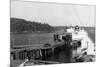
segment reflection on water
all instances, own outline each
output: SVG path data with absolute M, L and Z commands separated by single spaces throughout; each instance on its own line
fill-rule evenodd
M 60 50 L 55 51 L 54 55 L 50 57 L 45 59 L 47 61 L 53 61 L 65 63 L 70 63 L 71 61 L 71 53 L 70 49 L 64 49 L 62 50 L 58 51 Z

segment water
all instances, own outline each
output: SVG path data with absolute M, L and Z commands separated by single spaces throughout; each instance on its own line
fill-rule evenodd
M 54 54 L 52 56 L 45 59 L 47 61 L 54 61 L 64 63 L 70 63 L 71 61 L 71 50 L 70 49 L 62 48 L 64 49 L 59 49 L 55 50 Z

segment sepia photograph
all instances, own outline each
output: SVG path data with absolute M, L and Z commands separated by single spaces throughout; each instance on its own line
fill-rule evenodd
M 96 22 L 95 19 L 96 18 L 95 14 L 96 7 L 95 5 L 77 4 L 62 3 L 46 2 L 29 1 L 19 0 L 10 0 L 10 67 L 32 67 L 36 65 L 42 65 L 61 64 L 78 63 L 91 62 L 95 62 L 96 60 L 95 56 L 96 52 L 95 46 L 96 48 L 95 41 L 95 26 Z

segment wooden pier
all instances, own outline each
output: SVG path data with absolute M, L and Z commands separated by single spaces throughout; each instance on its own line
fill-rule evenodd
M 45 46 L 44 47 L 41 43 L 42 46 L 37 47 L 39 46 L 31 46 L 33 45 L 29 46 L 31 45 L 27 46 L 14 46 L 14 48 L 15 49 L 11 50 L 11 56 L 13 60 L 23 60 L 27 58 L 30 60 L 30 59 L 34 59 L 41 60 L 48 57 L 52 56 L 55 52 L 63 48 L 65 44 L 65 42 L 63 41 L 59 42 L 52 43 L 54 44 L 50 46 L 51 45 L 47 46 L 49 45 Z
M 40 44 L 36 45 L 36 43 L 34 47 L 34 45 L 29 45 L 25 46 L 27 45 L 23 46 L 24 45 L 20 46 L 16 46 L 12 47 L 15 49 L 11 50 L 11 59 L 14 60 L 23 60 L 28 59 L 29 61 L 34 60 L 36 60 L 32 63 L 39 62 L 36 64 L 41 64 L 39 63 L 46 64 L 53 64 L 57 63 L 55 62 L 50 61 L 52 62 L 49 61 L 45 61 L 46 59 L 57 54 L 58 53 L 63 50 L 64 50 L 68 51 L 65 53 L 69 53 L 70 51 L 70 47 L 71 39 L 69 38 L 72 38 L 67 36 L 67 35 L 63 36 L 62 35 L 62 40 L 60 39 L 55 40 L 57 39 L 55 39 L 53 43 Z M 70 60 L 71 55 L 69 54 L 66 55 L 70 56 L 69 58 Z M 59 63 L 61 62 L 56 62 L 58 63 Z

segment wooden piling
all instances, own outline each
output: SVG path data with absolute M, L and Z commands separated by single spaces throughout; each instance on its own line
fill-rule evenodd
M 54 48 L 52 48 L 52 53 L 54 56 Z
M 59 42 L 55 43 L 57 45 L 52 46 L 42 47 L 38 48 L 34 48 L 34 47 L 30 49 L 28 45 L 28 47 L 27 49 L 25 45 L 25 48 L 17 49 L 14 50 L 15 55 L 14 53 L 13 57 L 14 55 L 14 59 L 16 59 L 23 60 L 27 58 L 30 59 L 40 59 L 41 60 L 53 55 L 57 52 L 59 52 L 59 49 L 60 51 L 62 47 L 63 49 L 63 45 L 62 44 L 64 43 Z M 22 46 L 21 45 L 21 47 L 22 47 Z
M 42 59 L 42 50 L 40 48 L 40 59 Z

